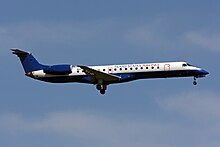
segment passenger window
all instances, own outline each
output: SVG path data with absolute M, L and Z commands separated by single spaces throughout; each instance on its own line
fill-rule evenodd
M 138 67 L 134 68 L 137 70 L 138 70 Z
M 153 65 L 151 68 L 154 69 Z
M 115 68 L 114 70 L 116 71 L 118 69 Z
M 159 69 L 159 66 L 156 68 Z
M 127 70 L 127 68 L 124 69 Z
M 148 69 L 148 67 L 145 68 Z
M 129 69 L 132 70 L 132 68 Z
M 119 69 L 122 70 L 122 68 Z
M 143 69 L 143 67 L 140 68 Z
M 105 69 L 102 70 L 105 71 Z

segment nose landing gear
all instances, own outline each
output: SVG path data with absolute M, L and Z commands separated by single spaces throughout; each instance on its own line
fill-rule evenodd
M 197 85 L 196 77 L 194 77 L 193 85 Z

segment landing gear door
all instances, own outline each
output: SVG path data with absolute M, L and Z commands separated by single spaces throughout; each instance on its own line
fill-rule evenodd
M 165 64 L 164 67 L 164 71 L 170 71 L 170 64 Z

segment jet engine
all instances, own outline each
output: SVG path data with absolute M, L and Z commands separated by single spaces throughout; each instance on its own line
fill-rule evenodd
M 65 64 L 63 65 L 57 65 L 49 66 L 45 66 L 43 70 L 44 72 L 44 73 L 48 74 L 59 75 L 66 75 L 72 73 L 72 65 L 69 65 Z

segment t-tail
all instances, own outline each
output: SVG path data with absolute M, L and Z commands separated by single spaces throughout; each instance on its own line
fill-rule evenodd
M 30 52 L 29 52 L 14 48 L 12 48 L 12 53 L 18 56 L 20 60 L 25 72 L 27 76 L 32 76 L 32 72 L 40 70 L 44 70 L 42 71 L 46 74 L 57 75 L 67 75 L 71 73 L 72 73 L 72 65 L 68 64 L 62 64 L 49 66 L 47 65 L 43 65 L 38 62 L 32 55 Z
M 23 51 L 19 49 L 15 48 L 10 49 L 12 50 L 12 53 L 18 56 L 20 60 L 26 74 L 28 74 L 34 71 L 40 70 L 43 69 L 43 65 L 42 65 L 34 58 L 30 52 Z

